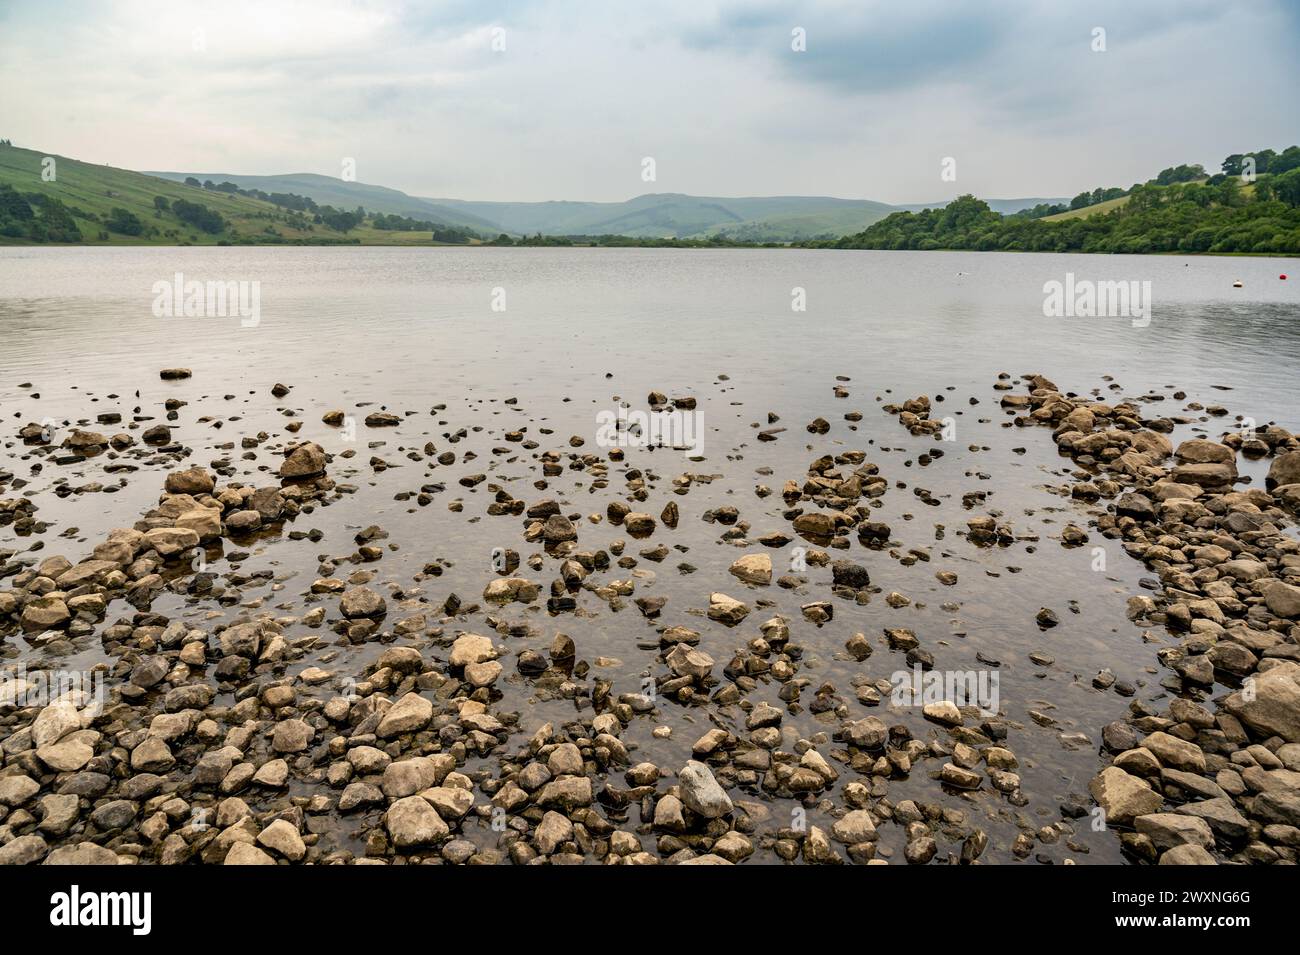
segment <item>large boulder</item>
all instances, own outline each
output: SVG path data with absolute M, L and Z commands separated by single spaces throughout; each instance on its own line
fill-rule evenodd
M 706 764 L 691 759 L 678 773 L 679 789 L 681 801 L 687 808 L 701 816 L 710 819 L 718 818 L 731 812 L 734 808 L 731 799 L 715 778 L 712 772 Z
M 285 479 L 304 479 L 319 476 L 325 472 L 326 458 L 323 448 L 314 442 L 307 442 L 290 449 L 280 469 L 280 478 Z
M 1262 592 L 1266 605 L 1270 611 L 1282 618 L 1294 618 L 1300 616 L 1300 588 L 1280 581 L 1271 581 L 1263 587 Z
M 382 740 L 417 731 L 427 726 L 432 718 L 434 708 L 432 702 L 414 692 L 406 694 L 385 712 L 378 725 L 376 733 Z
M 372 618 L 383 616 L 386 612 L 386 602 L 383 597 L 368 587 L 360 586 L 345 591 L 340 600 L 340 610 L 347 619 Z
M 188 469 L 170 472 L 166 477 L 164 487 L 166 492 L 170 494 L 211 494 L 215 488 L 215 481 L 212 475 L 203 468 L 197 466 Z
M 1184 441 L 1178 447 L 1175 453 L 1179 462 L 1193 464 L 1218 463 L 1235 463 L 1235 452 L 1230 448 L 1220 443 L 1198 438 Z
M 772 577 L 772 561 L 768 554 L 760 553 L 742 556 L 732 563 L 729 572 L 744 582 L 757 585 L 769 585 Z
M 1111 824 L 1130 825 L 1137 817 L 1156 812 L 1163 804 L 1163 797 L 1157 793 L 1144 781 L 1115 766 L 1109 766 L 1089 782 L 1089 792 L 1104 812 L 1106 821 Z
M 1225 698 L 1223 705 L 1230 713 L 1263 738 L 1278 736 L 1291 743 L 1300 742 L 1300 664 L 1285 660 L 1252 677 L 1245 687 Z
M 389 806 L 386 817 L 386 826 L 395 846 L 400 849 L 404 849 L 433 844 L 449 835 L 449 828 L 429 802 L 418 794 L 398 799 Z
M 1289 451 L 1277 456 L 1270 467 L 1266 480 L 1266 484 L 1269 488 L 1300 483 L 1300 451 Z
M 1190 463 L 1174 468 L 1171 477 L 1176 483 L 1194 484 L 1202 488 L 1223 490 L 1231 487 L 1237 477 L 1236 467 L 1229 463 L 1219 463 Z

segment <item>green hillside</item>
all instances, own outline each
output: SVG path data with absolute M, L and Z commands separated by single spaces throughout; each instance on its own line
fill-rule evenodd
M 245 175 L 217 173 L 149 172 L 144 174 L 179 182 L 191 177 L 200 181 L 231 182 L 243 189 L 308 196 L 318 203 L 349 209 L 361 206 L 370 211 L 426 219 L 485 232 L 502 232 L 498 223 L 442 205 L 435 201 L 410 196 L 398 190 L 311 173 L 276 175 Z
M 50 208 L 66 210 L 80 235 L 80 243 L 93 245 L 140 244 L 155 245 L 273 243 L 324 244 L 342 242 L 383 245 L 430 244 L 430 231 L 400 231 L 375 229 L 369 221 L 344 232 L 313 221 L 313 217 L 256 198 L 213 191 L 110 166 L 89 164 L 61 156 L 52 156 L 54 178 L 48 181 L 41 176 L 46 153 L 0 144 L 0 193 L 9 186 L 20 196 L 35 197 L 37 221 L 41 220 Z M 174 211 L 178 204 L 201 207 L 219 216 L 223 226 L 212 232 L 182 218 Z M 31 236 L 6 234 L 15 231 L 13 217 L 0 228 L 0 244 L 31 244 Z M 55 200 L 51 207 L 38 208 L 44 200 Z M 138 225 L 140 232 L 120 231 L 115 226 L 132 231 Z M 126 213 L 115 218 L 114 209 Z

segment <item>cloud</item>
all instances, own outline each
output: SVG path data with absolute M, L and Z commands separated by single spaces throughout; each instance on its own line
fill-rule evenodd
M 313 171 L 337 176 L 342 156 L 356 158 L 359 178 L 421 195 L 505 199 L 622 199 L 651 189 L 702 194 L 830 194 L 901 202 L 937 200 L 959 189 L 989 196 L 1067 195 L 1100 185 L 1127 185 L 1179 161 L 1215 164 L 1230 151 L 1289 144 L 1300 124 L 1291 88 L 1300 17 L 1293 3 L 1271 0 L 1231 8 L 1205 0 L 1096 0 L 1086 5 L 1034 0 L 752 3 L 672 0 L 645 6 L 581 0 L 453 0 L 436 3 L 371 0 L 241 0 L 218 6 L 186 0 L 126 0 L 111 6 L 75 0 L 0 6 L 0 84 L 5 90 L 4 135 L 23 145 L 126 167 L 257 173 Z M 652 185 L 639 179 L 641 157 L 655 156 L 660 178 Z M 958 182 L 940 181 L 939 160 L 958 158 Z M 1107 52 L 1091 51 L 1092 29 L 1106 29 Z M 791 50 L 793 28 L 806 30 L 807 52 Z M 504 30 L 505 50 L 493 48 L 494 30 Z

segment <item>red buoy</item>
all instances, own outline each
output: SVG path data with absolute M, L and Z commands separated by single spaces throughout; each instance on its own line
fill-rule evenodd
M 1288 275 L 1284 273 L 1279 276 L 1280 280 L 1286 280 Z

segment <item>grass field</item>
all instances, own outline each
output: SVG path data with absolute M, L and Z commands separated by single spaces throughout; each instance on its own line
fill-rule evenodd
M 1042 221 L 1050 222 L 1089 217 L 1093 215 L 1104 214 L 1124 206 L 1129 200 L 1129 196 L 1122 196 L 1117 198 L 1099 203 L 1094 205 L 1049 216 L 1044 217 Z

